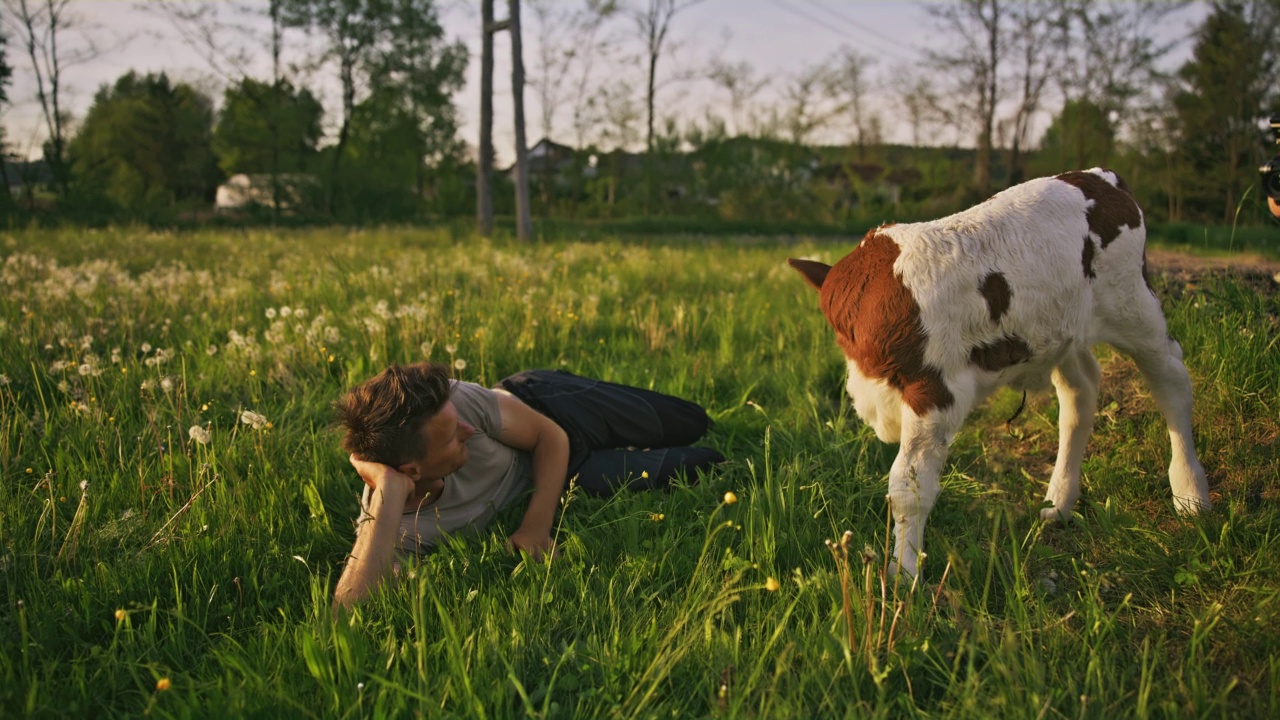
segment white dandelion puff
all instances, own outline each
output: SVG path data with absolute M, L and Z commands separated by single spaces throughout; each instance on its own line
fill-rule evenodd
M 277 312 L 275 308 L 270 307 L 265 310 L 265 316 L 269 319 L 273 319 L 277 317 Z
M 211 439 L 211 434 L 209 430 L 199 425 L 194 425 L 190 427 L 188 432 L 190 439 L 202 445 L 206 445 L 210 443 Z
M 145 354 L 150 352 L 152 349 L 152 344 L 145 342 L 140 345 L 141 351 Z
M 240 414 L 240 421 L 245 424 L 250 425 L 253 429 L 258 430 L 263 429 L 268 423 L 267 418 L 263 415 L 253 411 L 245 410 Z
M 279 312 L 280 316 L 285 318 L 290 317 L 293 313 L 293 309 L 289 306 L 285 305 L 280 307 Z
M 459 358 L 454 361 L 453 366 L 456 370 L 460 371 L 464 370 L 467 366 L 467 362 L 461 358 Z
M 448 354 L 453 355 L 457 350 L 456 344 L 450 343 L 445 345 L 445 349 Z

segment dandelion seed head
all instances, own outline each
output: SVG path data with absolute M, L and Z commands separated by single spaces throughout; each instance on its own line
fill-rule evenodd
M 256 412 L 249 410 L 244 410 L 240 416 L 240 421 L 245 424 L 250 425 L 254 430 L 259 430 L 270 426 L 266 417 Z
M 141 351 L 145 354 L 150 352 L 152 349 L 152 344 L 145 342 L 140 345 Z
M 189 428 L 188 434 L 190 439 L 202 445 L 207 445 L 211 440 L 211 434 L 209 430 L 199 425 L 194 425 Z
M 467 366 L 467 362 L 463 359 L 459 358 L 454 361 L 453 366 L 457 371 L 463 371 Z
M 450 343 L 445 345 L 445 349 L 448 354 L 452 355 L 457 352 L 457 347 L 455 343 Z
M 273 319 L 277 317 L 277 312 L 275 308 L 270 307 L 265 310 L 265 316 L 269 319 Z

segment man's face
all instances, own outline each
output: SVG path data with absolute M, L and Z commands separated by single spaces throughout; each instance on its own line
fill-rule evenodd
M 400 466 L 416 483 L 421 490 L 426 482 L 433 485 L 447 475 L 464 466 L 468 459 L 466 441 L 475 434 L 475 429 L 459 418 L 455 405 L 451 401 L 445 403 L 441 410 L 425 423 L 421 431 L 426 438 L 427 452 L 424 458 Z

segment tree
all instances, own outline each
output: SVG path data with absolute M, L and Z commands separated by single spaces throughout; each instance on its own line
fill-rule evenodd
M 4 23 L 18 39 L 27 55 L 36 86 L 36 93 L 47 135 L 43 150 L 58 192 L 65 197 L 70 181 L 66 157 L 69 116 L 63 108 L 64 72 L 74 66 L 86 63 L 98 57 L 100 50 L 84 32 L 84 25 L 70 12 L 71 0 L 4 0 Z M 69 42 L 68 34 L 79 30 L 80 42 Z
M 974 175 L 974 194 L 980 197 L 990 194 L 992 183 L 993 140 L 997 107 L 1002 98 L 1000 85 L 1001 59 L 1005 49 L 1003 28 L 1007 0 L 960 0 L 927 7 L 940 31 L 957 42 L 953 48 L 927 51 L 928 64 L 942 77 L 951 79 L 951 91 L 943 94 L 951 109 L 945 111 L 956 126 L 973 132 L 977 151 Z
M 285 25 L 311 31 L 324 39 L 325 44 L 321 53 L 321 60 L 331 61 L 336 67 L 341 89 L 341 118 L 337 141 L 331 153 L 326 204 L 329 211 L 333 211 L 340 182 L 341 167 L 351 130 L 351 125 L 360 90 L 372 86 L 367 74 L 378 43 L 383 38 L 391 21 L 391 0 L 284 0 L 282 15 Z
M 0 111 L 8 102 L 8 86 L 11 80 L 12 67 L 7 63 L 7 37 L 2 26 L 0 26 Z M 13 200 L 8 185 L 8 173 L 3 169 L 4 159 L 7 154 L 5 150 L 5 141 L 3 124 L 0 124 L 0 172 L 3 176 L 4 183 L 0 190 L 0 208 L 6 216 L 13 206 Z M 4 117 L 0 113 L 0 118 Z
M 1100 158 L 1091 154 L 1098 149 L 1089 146 L 1097 137 L 1091 137 L 1092 120 L 1088 114 L 1067 114 L 1064 109 L 1074 104 L 1088 104 L 1098 107 L 1110 122 L 1117 122 L 1116 135 L 1143 122 L 1145 113 L 1134 111 L 1141 106 L 1156 107 L 1155 97 L 1164 80 L 1157 63 L 1175 47 L 1175 42 L 1159 42 L 1158 26 L 1189 3 L 1184 0 L 1061 0 L 1061 16 L 1057 23 L 1057 54 L 1061 61 L 1056 73 L 1061 94 L 1065 121 L 1077 116 L 1085 125 L 1063 125 L 1061 149 L 1074 148 L 1074 157 L 1064 157 L 1065 167 L 1086 168 L 1092 162 L 1110 162 L 1112 147 Z M 1146 104 L 1138 101 L 1143 97 L 1150 99 Z
M 8 104 L 8 86 L 11 81 L 12 68 L 7 61 L 7 35 L 0 26 L 0 105 Z
M 522 42 L 522 31 L 520 19 L 520 0 L 508 0 L 509 23 L 509 33 L 511 37 L 513 105 L 516 147 L 516 213 L 517 237 L 521 240 L 528 241 L 532 239 L 532 226 L 529 189 L 528 166 L 528 149 L 525 131 L 524 96 L 524 72 Z
M 300 128 L 282 126 L 297 122 L 299 110 L 305 116 L 309 100 L 323 115 L 318 103 L 304 88 L 305 97 L 295 94 L 283 71 L 282 62 L 285 0 L 268 0 L 265 13 L 269 21 L 269 33 L 265 38 L 252 21 L 263 12 L 259 9 L 225 2 L 191 2 L 187 0 L 157 0 L 142 6 L 168 20 L 187 46 L 200 54 L 210 69 L 226 81 L 237 105 L 234 115 L 236 124 L 247 130 L 252 127 L 252 135 L 233 129 L 231 143 L 243 148 L 254 146 L 256 159 L 248 163 L 258 172 L 270 176 L 273 215 L 279 215 L 286 191 L 279 177 L 282 172 L 296 172 L 301 167 L 286 155 L 297 152 L 297 134 Z M 251 79 L 252 47 L 260 47 L 265 41 L 270 45 L 272 74 L 270 84 L 265 84 Z M 219 152 L 231 152 L 231 146 L 224 144 Z M 230 159 L 232 165 L 244 165 L 241 159 Z M 315 140 L 308 146 L 314 150 Z
M 867 144 L 878 145 L 881 139 L 881 128 L 879 115 L 866 106 L 865 100 L 870 88 L 868 72 L 875 59 L 849 48 L 845 48 L 838 52 L 830 65 L 830 70 L 825 84 L 827 93 L 836 103 L 835 116 L 847 114 L 854 132 L 854 143 L 857 147 L 859 160 L 865 159 Z
M 644 48 L 647 72 L 645 103 L 646 115 L 646 148 L 651 154 L 654 150 L 655 102 L 657 87 L 657 75 L 659 59 L 669 47 L 668 36 L 672 20 L 678 13 L 701 0 L 644 0 L 645 5 L 633 13 L 633 19 Z
M 1057 73 L 1060 62 L 1060 55 L 1054 41 L 1062 21 L 1062 14 L 1053 4 L 1033 3 L 1015 3 L 1010 9 L 1011 24 L 1009 44 L 1013 57 L 1016 104 L 1013 116 L 1008 122 L 1010 142 L 1008 186 L 1013 186 L 1026 180 L 1024 151 L 1031 143 L 1030 131 L 1032 119 L 1040 110 L 1049 81 Z
M 1072 100 L 1053 119 L 1041 137 L 1038 158 L 1031 166 L 1039 175 L 1055 174 L 1074 169 L 1108 165 L 1116 140 L 1116 129 L 1102 106 L 1087 100 Z
M 723 89 L 729 96 L 730 119 L 732 123 L 732 131 L 734 135 L 741 135 L 744 131 L 744 117 L 748 103 L 769 84 L 769 77 L 757 77 L 754 66 L 746 61 L 731 63 L 717 58 L 712 60 L 707 76 L 717 86 Z
M 1231 223 L 1246 187 L 1254 182 L 1266 138 L 1258 125 L 1270 113 L 1268 102 L 1274 98 L 1280 55 L 1275 47 L 1275 9 L 1262 2 L 1247 3 L 1239 0 L 1225 0 L 1215 3 L 1212 13 L 1198 30 L 1192 60 L 1183 65 L 1178 74 L 1182 86 L 1172 99 L 1177 115 L 1178 145 L 1189 172 L 1182 179 L 1188 197 L 1182 206 L 1199 219 Z
M 430 0 L 392 0 L 386 41 L 372 57 L 370 76 L 376 92 L 397 94 L 403 97 L 403 107 L 415 131 L 402 150 L 412 158 L 414 167 L 412 182 L 420 198 L 426 194 L 429 171 L 443 161 L 456 157 L 461 151 L 458 111 L 451 98 L 462 88 L 468 57 L 467 49 L 461 41 L 447 42 L 434 3 Z
M 912 130 L 911 145 L 919 147 L 922 143 L 922 131 L 927 131 L 937 119 L 935 109 L 940 102 L 930 75 L 926 73 L 921 73 L 914 67 L 903 67 L 894 72 L 894 76 L 903 79 L 895 84 L 897 105 L 902 109 Z
M 607 43 L 600 38 L 600 32 L 605 23 L 618 12 L 618 0 L 585 0 L 580 8 L 569 6 L 562 0 L 531 0 L 528 5 L 536 30 L 538 51 L 528 80 L 538 98 L 542 136 L 549 139 L 554 138 L 557 111 L 564 103 L 569 92 L 575 92 L 574 103 L 580 102 L 585 93 L 582 85 L 589 81 L 592 67 Z
M 296 90 L 285 80 L 276 86 L 248 78 L 225 90 L 222 106 L 213 135 L 213 148 L 222 171 L 229 175 L 237 173 L 265 174 L 296 173 L 305 170 L 314 156 L 322 133 L 321 124 L 323 109 L 318 100 L 306 89 Z
M 100 88 L 77 136 L 69 144 L 68 151 L 78 183 L 83 183 L 88 191 L 100 193 L 126 211 L 151 215 L 171 213 L 183 206 L 197 206 L 210 202 L 220 177 L 211 146 L 213 113 L 211 100 L 187 84 L 171 84 L 166 74 L 140 76 L 131 71 L 111 85 Z

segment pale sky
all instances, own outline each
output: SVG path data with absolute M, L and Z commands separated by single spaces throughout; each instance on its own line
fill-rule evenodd
M 704 74 L 712 57 L 752 64 L 758 76 L 772 81 L 757 98 L 766 104 L 776 101 L 789 78 L 847 48 L 874 58 L 875 105 L 888 110 L 893 81 L 919 62 L 921 49 L 938 38 L 918 2 L 873 0 L 703 0 L 676 15 L 671 33 L 676 49 L 660 61 L 660 76 Z M 94 61 L 64 70 L 66 104 L 76 121 L 83 117 L 97 88 L 129 70 L 167 72 L 172 79 L 196 83 L 218 100 L 224 83 L 168 22 L 146 8 L 148 2 L 117 0 L 77 0 L 72 7 L 103 51 Z M 15 70 L 3 119 L 12 152 L 37 157 L 43 136 L 28 62 L 12 36 L 7 55 Z M 473 147 L 478 140 L 479 1 L 441 0 L 441 15 L 448 37 L 462 39 L 472 53 L 466 86 L 456 99 L 463 121 L 462 136 Z M 685 80 L 666 84 L 658 95 L 659 114 L 701 119 L 710 108 L 728 116 L 727 97 L 706 80 Z M 500 163 L 510 163 L 514 143 L 512 131 L 509 38 L 497 36 L 495 78 L 495 137 Z M 333 123 L 341 109 L 331 68 L 317 68 L 303 82 L 318 92 Z M 1164 29 L 1170 38 L 1185 37 L 1206 12 L 1202 2 L 1169 18 Z M 598 67 L 597 77 L 615 77 L 634 86 L 639 101 L 644 69 L 634 61 Z M 526 1 L 523 5 L 526 72 L 536 72 L 538 28 Z M 542 134 L 537 91 L 527 86 L 525 95 L 528 142 L 532 145 Z M 630 19 L 616 19 L 611 26 L 625 51 L 638 52 Z M 893 122 L 893 113 L 884 113 L 884 133 L 886 141 L 910 142 L 909 130 Z M 552 136 L 559 141 L 572 144 L 575 138 L 565 110 L 558 113 Z M 295 32 L 285 40 L 295 45 L 290 60 L 303 63 L 305 39 Z M 261 77 L 268 76 L 268 49 L 252 48 Z M 1185 41 L 1168 62 L 1175 64 L 1190 55 L 1190 44 Z M 579 7 L 581 0 L 551 0 L 565 7 Z M 498 18 L 506 15 L 506 2 L 496 1 Z M 63 46 L 72 46 L 83 41 L 69 34 Z M 266 5 L 265 0 L 247 0 L 248 4 Z

